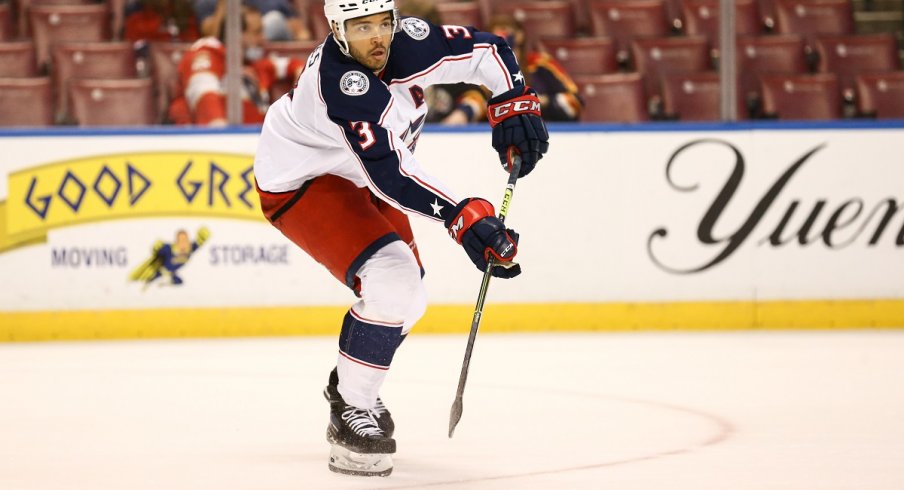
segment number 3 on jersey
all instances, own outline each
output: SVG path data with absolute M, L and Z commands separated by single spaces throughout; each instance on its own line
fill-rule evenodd
M 357 121 L 355 122 L 350 122 L 351 128 L 357 131 L 357 133 L 361 138 L 359 144 L 362 150 L 366 150 L 373 146 L 376 141 L 370 122 L 362 121 Z

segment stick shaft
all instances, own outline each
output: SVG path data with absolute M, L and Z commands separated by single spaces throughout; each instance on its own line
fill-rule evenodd
M 467 379 L 473 349 L 480 323 L 495 260 L 491 255 L 488 261 L 487 267 L 484 273 L 479 291 L 463 361 L 455 399 L 451 412 L 449 430 L 449 437 L 451 438 L 463 412 L 463 395 Z M 521 165 L 521 159 L 515 155 L 513 166 L 507 183 L 505 192 L 498 216 L 499 220 L 504 222 L 508 213 Z

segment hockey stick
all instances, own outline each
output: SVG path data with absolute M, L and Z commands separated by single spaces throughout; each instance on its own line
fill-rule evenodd
M 448 437 L 452 438 L 455 429 L 463 414 L 463 395 L 474 345 L 481 318 L 485 300 L 494 264 L 494 257 L 490 256 L 479 291 L 468 340 L 455 399 L 451 409 Z M 508 212 L 521 165 L 521 158 L 510 149 L 510 159 L 513 163 L 508 180 L 503 200 L 498 215 L 499 220 L 504 222 Z

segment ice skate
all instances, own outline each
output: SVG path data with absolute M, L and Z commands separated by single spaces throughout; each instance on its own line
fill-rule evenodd
M 382 399 L 378 397 L 376 403 L 375 407 L 371 410 L 372 414 L 378 425 L 383 431 L 387 437 L 393 437 L 395 425 L 390 412 L 383 403 Z M 330 372 L 328 384 L 324 390 L 324 396 L 331 405 L 335 402 L 341 402 L 342 399 L 338 391 L 338 378 L 337 369 L 335 368 Z
M 381 429 L 374 418 L 371 410 L 362 409 L 349 405 L 336 393 L 338 400 L 330 402 L 330 422 L 327 432 L 327 439 L 332 445 L 329 464 L 330 471 L 346 474 L 361 476 L 388 476 L 392 471 L 392 463 L 391 454 L 396 451 L 396 442 Z
M 393 467 L 392 459 L 390 454 L 374 454 L 358 453 L 350 450 L 335 443 L 331 448 L 329 464 L 329 469 L 334 472 L 344 474 L 356 476 L 379 476 L 383 477 L 388 476 L 392 473 Z

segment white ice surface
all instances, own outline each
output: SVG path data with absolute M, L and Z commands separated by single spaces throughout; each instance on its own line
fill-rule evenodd
M 479 335 L 464 400 L 464 415 L 453 439 L 446 438 L 449 410 L 457 383 L 466 337 L 412 335 L 397 354 L 382 395 L 394 415 L 398 445 L 394 473 L 388 478 L 362 479 L 328 472 L 325 432 L 329 408 L 320 393 L 337 354 L 335 338 L 309 338 L 0 344 L 0 490 L 231 490 L 421 488 L 514 489 L 841 489 L 904 490 L 904 330 L 879 332 L 791 332 L 514 335 Z

